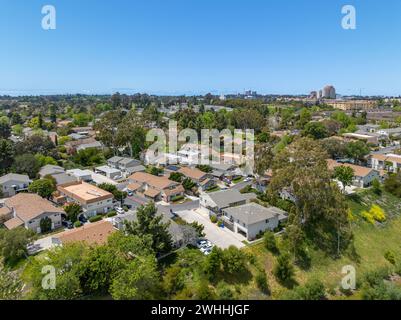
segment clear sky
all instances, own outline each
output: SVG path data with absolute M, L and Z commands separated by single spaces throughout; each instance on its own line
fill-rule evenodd
M 141 92 L 164 94 L 221 93 L 235 93 L 250 89 L 267 94 L 272 93 L 305 94 L 332 83 L 340 94 L 362 94 L 401 95 L 401 1 L 395 0 L 164 0 L 0 0 L 0 94 L 82 93 Z M 41 29 L 42 5 L 53 4 L 57 11 L 57 29 L 48 31 Z M 357 13 L 357 30 L 343 30 L 341 7 L 346 4 L 355 5 Z

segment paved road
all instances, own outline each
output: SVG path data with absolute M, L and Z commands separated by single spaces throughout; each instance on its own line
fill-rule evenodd
M 371 153 L 373 154 L 385 154 L 390 153 L 396 149 L 398 149 L 401 147 L 399 146 L 392 146 L 384 148 L 383 148 L 378 151 L 375 151 Z
M 170 208 L 173 212 L 188 210 L 196 209 L 199 208 L 199 200 L 194 200 L 196 201 L 186 202 L 182 204 L 173 205 L 165 206 L 159 205 L 157 206 L 159 210 L 163 212 L 168 213 L 170 212 Z
M 243 181 L 238 183 L 232 187 L 230 188 L 232 189 L 241 190 L 246 187 L 253 184 L 253 181 Z
M 245 246 L 241 241 L 246 239 L 240 235 L 234 233 L 226 228 L 221 228 L 211 222 L 209 218 L 203 215 L 192 210 L 186 210 L 182 211 L 178 211 L 177 214 L 183 219 L 189 223 L 196 221 L 200 224 L 204 225 L 204 233 L 206 234 L 206 238 L 211 241 L 215 245 L 223 249 L 227 248 L 232 245 L 241 248 Z

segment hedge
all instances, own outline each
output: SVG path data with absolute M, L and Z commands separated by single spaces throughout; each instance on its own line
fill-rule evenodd
M 74 227 L 77 228 L 81 227 L 83 224 L 79 221 L 77 221 L 74 223 Z
M 89 222 L 94 223 L 92 222 L 97 222 L 101 220 L 102 220 L 103 217 L 100 215 L 96 215 L 98 216 L 91 217 L 89 220 Z
M 116 211 L 113 211 L 109 212 L 106 216 L 110 218 L 111 217 L 113 217 L 117 215 Z

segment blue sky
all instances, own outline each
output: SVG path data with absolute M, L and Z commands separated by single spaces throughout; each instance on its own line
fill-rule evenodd
M 401 1 L 397 0 L 170 0 L 0 0 L 0 94 L 78 93 L 143 92 L 165 94 L 219 93 L 240 92 L 248 88 L 263 93 L 275 93 L 304 94 L 332 83 L 340 94 L 358 94 L 362 88 L 362 94 L 401 95 Z M 57 12 L 57 30 L 45 31 L 41 27 L 41 7 L 47 4 L 55 5 Z M 357 30 L 344 30 L 341 26 L 341 7 L 346 4 L 355 5 L 357 12 Z

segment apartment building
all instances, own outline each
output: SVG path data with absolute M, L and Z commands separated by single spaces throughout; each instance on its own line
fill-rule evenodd
M 59 203 L 72 203 L 70 202 L 78 203 L 82 208 L 84 214 L 87 218 L 95 216 L 99 214 L 105 214 L 110 211 L 113 207 L 113 195 L 110 193 L 91 184 L 84 182 L 80 181 L 58 186 L 57 189 L 59 194 L 55 196 L 55 200 Z

